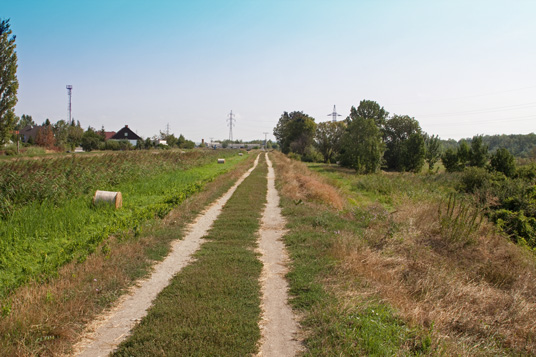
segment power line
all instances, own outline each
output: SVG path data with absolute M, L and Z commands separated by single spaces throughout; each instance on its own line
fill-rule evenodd
M 504 111 L 508 111 L 514 109 L 525 109 L 530 108 L 536 106 L 536 102 L 531 102 L 529 103 L 510 105 L 506 106 L 494 107 L 486 109 L 477 109 L 462 111 L 445 113 L 431 114 L 415 115 L 415 117 L 424 118 L 438 117 L 451 116 L 465 115 L 470 114 L 479 114 L 499 112 Z
M 536 88 L 536 86 L 528 86 L 524 87 L 506 90 L 486 93 L 469 95 L 465 96 L 454 97 L 431 100 L 421 100 L 409 102 L 393 103 L 390 105 L 414 104 L 425 103 L 432 103 L 454 101 L 454 100 L 474 98 L 481 97 L 492 96 L 500 94 L 515 92 Z
M 506 122 L 519 122 L 532 120 L 536 120 L 536 115 L 532 114 L 534 115 L 529 115 L 517 117 L 500 118 L 496 119 L 490 119 L 473 121 L 469 121 L 465 120 L 466 121 L 452 122 L 436 122 L 426 123 L 426 126 L 449 126 L 447 127 L 454 126 L 468 125 L 479 124 L 486 124 Z

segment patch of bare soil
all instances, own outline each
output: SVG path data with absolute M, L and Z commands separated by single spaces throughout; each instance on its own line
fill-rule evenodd
M 183 240 L 175 241 L 172 245 L 171 252 L 165 260 L 155 265 L 152 275 L 147 279 L 139 282 L 122 298 L 118 302 L 115 307 L 99 317 L 88 328 L 74 348 L 74 356 L 108 356 L 123 340 L 127 338 L 131 330 L 146 314 L 156 296 L 168 285 L 173 276 L 192 261 L 192 254 L 199 249 L 204 237 L 221 212 L 222 208 L 240 184 L 253 170 L 258 165 L 258 156 L 253 167 L 242 176 L 226 193 L 195 220 L 187 229 L 188 233 Z
M 288 272 L 287 263 L 289 259 L 282 239 L 285 223 L 279 204 L 279 196 L 275 186 L 275 173 L 267 154 L 266 158 L 268 166 L 268 182 L 267 203 L 263 214 L 261 227 L 259 231 L 259 250 L 263 267 L 261 278 L 262 290 L 262 306 L 263 312 L 260 324 L 262 336 L 259 356 L 295 356 L 301 349 L 302 345 L 297 336 L 299 329 L 296 317 L 288 304 L 288 285 L 284 275 Z

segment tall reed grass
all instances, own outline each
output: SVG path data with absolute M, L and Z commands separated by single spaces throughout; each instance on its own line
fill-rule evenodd
M 82 261 L 107 237 L 131 230 L 136 231 L 145 221 L 154 217 L 163 217 L 175 206 L 192 194 L 202 189 L 205 183 L 224 172 L 243 159 L 234 152 L 192 152 L 185 154 L 175 151 L 157 152 L 129 152 L 81 157 L 73 156 L 64 158 L 7 162 L 0 166 L 0 190 L 4 208 L 0 226 L 0 297 L 29 280 L 46 278 L 55 274 L 59 266 L 74 260 Z M 90 200 L 96 188 L 123 192 L 123 208 L 116 211 L 111 208 L 94 208 Z M 227 155 L 226 165 L 218 165 L 215 158 Z

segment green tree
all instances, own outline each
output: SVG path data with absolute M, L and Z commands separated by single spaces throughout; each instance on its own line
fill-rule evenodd
M 421 171 L 425 161 L 425 145 L 424 136 L 419 133 L 412 133 L 409 138 L 404 144 L 403 157 L 404 166 L 404 170 L 417 173 Z
M 183 148 L 184 145 L 186 141 L 185 137 L 181 134 L 180 134 L 178 139 L 177 141 L 177 145 L 179 148 Z
M 430 172 L 432 172 L 436 163 L 439 161 L 441 154 L 440 150 L 440 146 L 441 146 L 439 137 L 435 135 L 429 136 L 425 134 L 425 159 L 428 164 Z
M 165 139 L 169 147 L 177 147 L 178 142 L 178 138 L 175 137 L 174 134 L 168 134 L 170 135 L 166 135 Z
M 386 121 L 384 132 L 384 139 L 386 146 L 384 157 L 386 165 L 389 170 L 402 171 L 408 171 L 419 172 L 424 163 L 425 149 L 424 138 L 418 121 L 413 118 L 406 115 L 394 115 L 392 118 Z
M 347 124 L 343 121 L 339 122 L 323 122 L 318 124 L 316 129 L 315 140 L 316 146 L 319 151 L 322 155 L 325 163 L 330 163 L 339 152 L 340 150 L 341 139 Z
M 185 140 L 181 147 L 181 148 L 188 149 L 193 149 L 195 147 L 195 143 L 193 141 L 189 140 Z
M 508 177 L 513 177 L 516 172 L 516 165 L 514 156 L 505 148 L 498 148 L 495 153 L 491 155 L 490 163 L 492 168 L 496 171 L 501 172 Z
M 67 122 L 63 120 L 60 120 L 54 124 L 53 129 L 54 134 L 56 141 L 56 145 L 59 147 L 66 147 L 70 146 L 68 143 L 68 131 L 70 126 Z
M 14 128 L 16 117 L 14 113 L 14 108 L 17 102 L 18 79 L 16 75 L 17 67 L 17 57 L 15 41 L 16 36 L 9 36 L 13 33 L 10 27 L 9 20 L 1 20 L 0 23 L 0 146 L 6 143 L 11 136 Z
M 84 132 L 84 131 L 80 126 L 74 125 L 74 121 L 73 121 L 67 130 L 67 143 L 72 151 L 73 150 L 78 146 L 81 145 L 82 139 Z
M 441 160 L 447 172 L 453 172 L 462 170 L 462 167 L 460 163 L 459 158 L 457 151 L 451 148 L 448 148 L 443 154 L 441 157 Z
M 93 150 L 97 150 L 99 147 L 99 143 L 104 141 L 102 137 L 96 130 L 91 127 L 88 127 L 88 128 L 83 134 L 81 141 L 81 145 L 83 149 L 83 150 L 88 152 Z
M 306 148 L 313 143 L 316 129 L 316 124 L 313 118 L 302 112 L 295 111 L 290 113 L 284 112 L 280 118 L 277 125 L 274 129 L 274 135 L 281 147 L 281 151 L 286 154 L 293 152 L 303 156 Z
M 357 109 L 357 115 L 358 115 L 366 119 L 374 119 L 374 121 L 380 130 L 383 130 L 389 113 L 375 101 L 367 100 L 362 100 L 359 105 Z
M 23 114 L 20 118 L 16 125 L 15 129 L 18 130 L 20 130 L 29 125 L 31 126 L 35 126 L 36 124 L 33 120 L 31 116 Z
M 342 166 L 354 168 L 358 174 L 362 174 L 373 173 L 379 170 L 384 149 L 384 145 L 382 139 L 382 134 L 373 117 L 367 118 L 359 115 L 356 108 L 352 106 L 350 116 L 346 119 L 347 127 L 341 139 L 341 146 L 340 161 Z
M 471 157 L 471 150 L 469 146 L 465 140 L 461 140 L 457 149 L 457 154 L 460 167 L 461 171 L 462 170 L 469 164 Z
M 483 143 L 482 136 L 474 136 L 471 143 L 471 147 L 469 156 L 469 160 L 470 166 L 479 167 L 483 168 L 487 164 L 489 155 L 488 150 L 488 146 Z

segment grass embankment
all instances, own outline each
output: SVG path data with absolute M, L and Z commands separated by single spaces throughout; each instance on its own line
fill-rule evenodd
M 255 251 L 259 221 L 266 198 L 267 183 L 266 179 L 267 169 L 263 154 L 258 166 L 244 182 L 240 185 L 225 206 L 206 238 L 208 240 L 195 255 L 196 261 L 185 268 L 173 278 L 172 283 L 159 294 L 148 314 L 134 330 L 132 336 L 120 345 L 114 356 L 195 355 L 220 356 L 246 356 L 256 352 L 260 333 L 258 322 L 260 318 L 260 289 L 259 278 L 262 267 Z
M 322 172 L 323 178 L 317 177 L 301 164 L 278 157 L 276 168 L 281 177 L 279 184 L 283 195 L 282 204 L 291 229 L 287 242 L 294 264 L 289 275 L 295 306 L 304 313 L 303 325 L 308 333 L 306 344 L 310 354 L 379 354 L 383 355 L 404 354 L 491 355 L 536 354 L 535 330 L 532 322 L 536 311 L 536 266 L 534 256 L 525 249 L 516 246 L 495 231 L 491 225 L 481 219 L 468 201 L 448 199 L 454 189 L 448 175 L 424 176 L 405 174 L 383 174 L 363 176 L 335 167 L 312 165 L 312 169 Z M 344 205 L 339 211 L 328 207 L 332 200 L 314 193 L 325 191 L 322 187 L 338 187 L 333 194 L 343 199 Z M 300 182 L 296 187 L 288 182 Z
M 90 157 L 72 157 L 31 161 L 17 161 L 1 164 L 0 187 L 2 194 L 0 205 L 4 208 L 0 229 L 0 298 L 28 280 L 53 275 L 61 265 L 73 260 L 82 260 L 110 235 L 131 230 L 138 231 L 142 223 L 156 216 L 163 217 L 175 206 L 192 194 L 201 190 L 204 185 L 243 159 L 234 152 L 217 153 L 211 152 L 191 152 L 187 154 L 169 152 L 136 152 L 109 154 Z M 91 204 L 92 196 L 97 189 L 123 192 L 123 208 L 116 211 L 111 208 L 96 208 Z M 223 155 L 228 157 L 226 165 L 218 165 L 215 158 Z
M 428 350 L 430 342 L 427 332 L 417 328 L 412 328 L 396 315 L 388 305 L 372 294 L 357 295 L 349 289 L 356 284 L 356 279 L 347 275 L 340 274 L 340 258 L 335 254 L 337 242 L 341 236 L 354 236 L 356 240 L 363 229 L 362 224 L 348 217 L 346 210 L 346 199 L 328 181 L 309 171 L 304 164 L 290 160 L 280 154 L 275 154 L 274 159 L 284 216 L 288 221 L 287 227 L 289 231 L 285 239 L 292 263 L 288 277 L 290 284 L 291 303 L 300 313 L 305 335 L 306 355 L 395 355 L 401 353 L 422 353 Z
M 148 220 L 138 226 L 138 230 L 124 231 L 118 235 L 110 237 L 82 262 L 71 262 L 58 269 L 56 274 L 43 282 L 32 282 L 21 287 L 2 299 L 2 313 L 0 319 L 0 355 L 57 355 L 67 352 L 85 324 L 119 297 L 132 282 L 148 273 L 153 262 L 167 255 L 171 241 L 183 237 L 182 231 L 186 224 L 192 220 L 203 207 L 222 195 L 250 165 L 253 157 L 247 155 L 244 160 L 236 165 L 236 169 L 216 177 L 205 185 L 203 190 L 186 199 L 163 220 Z

